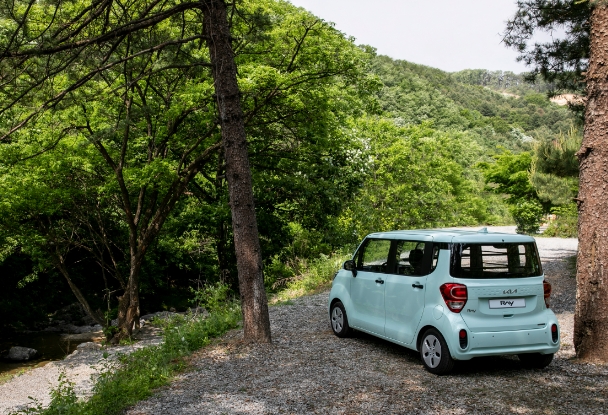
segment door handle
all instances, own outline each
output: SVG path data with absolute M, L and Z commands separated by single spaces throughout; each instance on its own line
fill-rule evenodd
M 379 284 L 384 284 L 384 280 L 378 279 L 374 281 Z
M 415 283 L 413 284 L 412 285 L 413 288 L 417 288 L 421 289 L 424 287 L 422 286 L 424 285 Z

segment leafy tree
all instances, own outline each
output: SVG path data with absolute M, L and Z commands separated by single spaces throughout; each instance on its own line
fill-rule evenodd
M 578 192 L 578 176 L 579 172 L 578 161 L 575 155 L 580 147 L 581 139 L 580 134 L 575 128 L 571 128 L 566 134 L 561 134 L 557 137 L 547 137 L 543 140 L 538 141 L 535 145 L 535 155 L 533 165 L 531 169 L 530 179 L 540 199 L 545 202 L 549 202 L 554 206 L 571 204 Z
M 501 154 L 494 156 L 495 163 L 482 162 L 478 165 L 483 171 L 486 182 L 493 184 L 492 190 L 497 193 L 509 195 L 508 202 L 513 203 L 520 199 L 535 199 L 536 195 L 535 190 L 529 179 L 529 171 L 532 165 L 532 154 L 529 152 L 523 152 L 517 155 L 505 149 Z

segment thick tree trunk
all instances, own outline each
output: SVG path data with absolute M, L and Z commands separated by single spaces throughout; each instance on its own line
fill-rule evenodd
M 245 341 L 263 343 L 270 342 L 271 338 L 267 299 L 263 281 L 262 260 L 254 204 L 251 172 L 249 163 L 240 93 L 237 82 L 235 64 L 227 18 L 226 5 L 223 0 L 207 0 L 203 8 L 204 20 L 204 31 L 207 39 L 212 67 L 226 162 L 226 179 L 228 184 L 240 292 L 242 309 Z
M 580 169 L 579 212 L 579 245 L 577 265 L 577 296 L 574 331 L 574 344 L 578 357 L 586 360 L 608 362 L 608 165 L 608 6 L 598 5 L 592 11 L 591 22 L 589 67 L 587 74 L 587 103 L 585 113 L 585 124 L 583 144 L 578 154 Z

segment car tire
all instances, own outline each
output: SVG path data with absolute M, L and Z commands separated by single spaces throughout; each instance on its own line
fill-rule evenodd
M 519 354 L 518 356 L 521 363 L 525 368 L 534 369 L 541 369 L 546 367 L 552 362 L 554 355 L 552 354 L 528 353 L 530 354 Z
M 330 310 L 330 324 L 335 335 L 341 338 L 347 337 L 351 334 L 352 330 L 349 325 L 347 315 L 345 309 L 343 305 L 340 301 L 336 301 L 338 302 L 333 303 Z
M 423 335 L 419 347 L 421 359 L 427 371 L 437 375 L 443 375 L 452 371 L 455 363 L 450 354 L 450 352 L 446 342 L 442 335 L 435 329 L 428 329 Z

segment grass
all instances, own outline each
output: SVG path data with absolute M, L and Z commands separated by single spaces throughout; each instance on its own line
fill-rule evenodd
M 322 255 L 318 258 L 311 260 L 300 260 L 297 269 L 299 270 L 298 274 L 287 283 L 284 289 L 274 294 L 269 302 L 273 305 L 284 304 L 292 299 L 324 291 L 330 287 L 336 271 L 340 269 L 344 261 L 352 257 L 352 253 L 340 252 L 329 255 Z
M 62 376 L 58 387 L 51 392 L 51 403 L 46 409 L 38 402 L 33 402 L 34 406 L 29 409 L 19 411 L 12 414 L 69 415 L 73 414 L 86 415 L 106 415 L 119 414 L 137 402 L 150 396 L 155 389 L 168 383 L 173 376 L 185 368 L 184 357 L 209 344 L 212 338 L 220 336 L 230 329 L 237 327 L 241 317 L 240 308 L 233 304 L 210 314 L 208 318 L 201 320 L 186 316 L 178 316 L 162 322 L 164 341 L 161 345 L 144 348 L 119 357 L 118 365 L 108 361 L 107 367 L 98 380 L 94 388 L 93 395 L 86 401 L 78 399 L 74 390 L 74 384 L 68 381 Z

